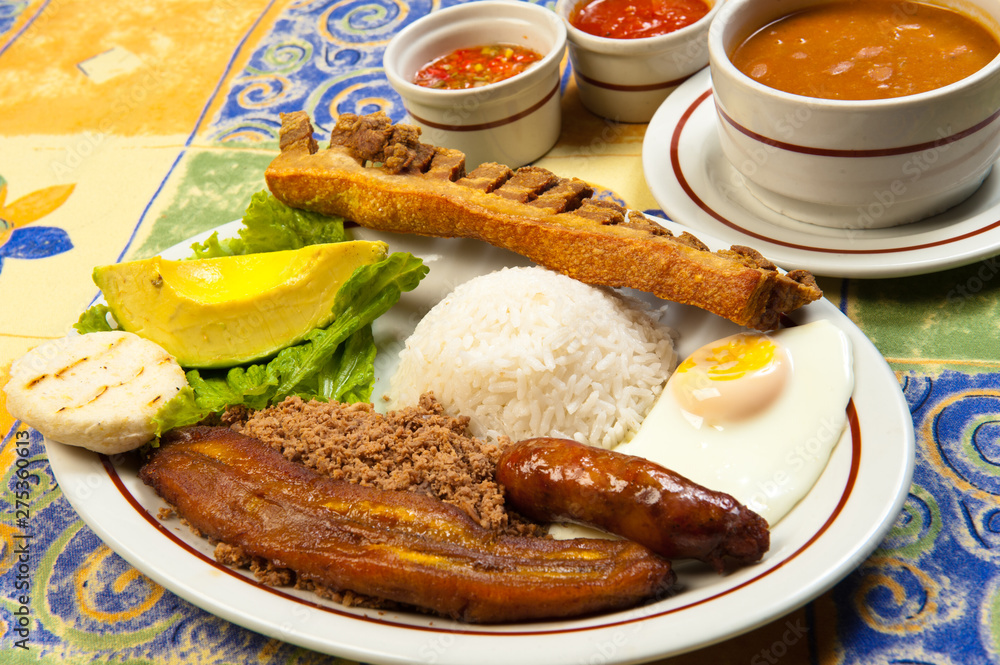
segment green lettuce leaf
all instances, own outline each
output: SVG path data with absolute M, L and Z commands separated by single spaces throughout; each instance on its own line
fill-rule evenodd
M 220 239 L 215 232 L 205 242 L 192 244 L 193 258 L 207 258 L 296 249 L 313 244 L 341 242 L 346 239 L 343 219 L 290 207 L 279 201 L 266 189 L 253 195 L 242 219 L 243 224 L 237 237 L 229 239 Z
M 84 311 L 80 316 L 77 323 L 73 325 L 74 329 L 81 334 L 93 332 L 110 331 L 114 329 L 109 322 L 110 309 L 104 304 L 97 304 Z
M 320 394 L 326 399 L 347 403 L 370 402 L 375 379 L 374 364 L 377 351 L 370 324 L 349 337 L 343 345 L 336 363 L 332 363 L 316 375 Z

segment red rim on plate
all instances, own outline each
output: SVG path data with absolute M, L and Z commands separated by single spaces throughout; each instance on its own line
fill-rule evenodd
M 151 514 L 131 492 L 122 480 L 110 458 L 102 454 L 100 458 L 104 469 L 111 481 L 128 504 L 146 521 L 177 546 L 203 562 L 226 574 L 284 599 L 352 619 L 375 622 L 384 625 L 415 630 L 466 634 L 513 635 L 526 634 L 537 635 L 578 632 L 618 626 L 672 614 L 713 600 L 732 593 L 772 574 L 807 550 L 834 522 L 849 499 L 857 478 L 861 457 L 862 435 L 853 399 L 848 402 L 847 413 L 848 424 L 851 434 L 851 455 L 850 470 L 842 493 L 835 508 L 823 524 L 804 544 L 791 554 L 747 581 L 700 600 L 659 612 L 652 612 L 639 617 L 617 620 L 596 625 L 546 630 L 523 630 L 516 627 L 492 626 L 489 631 L 478 630 L 472 625 L 460 628 L 416 625 L 393 621 L 385 616 L 371 617 L 350 612 L 336 606 L 308 600 L 286 593 L 280 588 L 263 584 L 234 568 L 220 563 L 192 546 L 170 529 L 163 525 L 157 517 Z
M 1000 226 L 1000 219 L 965 233 L 931 242 L 896 247 L 876 248 L 830 248 L 789 242 L 773 236 L 759 233 L 737 223 L 712 207 L 695 191 L 682 167 L 679 148 L 681 137 L 691 118 L 701 105 L 712 98 L 712 89 L 710 87 L 696 98 L 682 114 L 671 136 L 670 147 L 670 163 L 677 181 L 688 197 L 706 213 L 722 224 L 747 236 L 776 245 L 804 251 L 835 254 L 869 255 L 901 253 L 942 246 L 977 236 Z

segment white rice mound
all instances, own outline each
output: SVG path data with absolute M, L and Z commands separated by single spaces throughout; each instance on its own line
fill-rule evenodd
M 657 320 L 658 313 L 641 301 L 624 296 L 611 289 L 593 287 L 542 267 L 508 268 L 463 283 L 435 306 L 418 324 L 399 355 L 399 366 L 388 387 L 389 408 L 416 404 L 422 393 L 431 391 L 449 413 L 470 417 L 471 434 L 492 441 L 503 435 L 514 441 L 543 436 L 566 438 L 609 449 L 631 438 L 656 400 L 676 362 L 672 331 Z

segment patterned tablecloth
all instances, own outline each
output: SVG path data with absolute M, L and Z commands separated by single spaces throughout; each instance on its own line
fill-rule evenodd
M 324 128 L 337 113 L 384 110 L 397 121 L 406 113 L 382 74 L 381 57 L 392 34 L 440 5 L 437 1 L 329 0 L 154 0 L 143 2 L 60 0 L 0 0 L 0 383 L 5 383 L 10 361 L 44 340 L 62 336 L 98 293 L 90 278 L 92 266 L 153 254 L 191 235 L 239 217 L 252 193 L 263 188 L 263 169 L 276 153 L 278 112 L 304 109 Z M 911 493 L 892 531 L 877 551 L 833 589 L 797 611 L 740 637 L 664 663 L 922 663 L 940 665 L 1000 662 L 1000 389 L 997 327 L 1000 320 L 1000 268 L 992 259 L 935 274 L 882 280 L 821 279 L 827 297 L 864 330 L 896 371 L 913 416 L 917 440 L 917 463 Z M 319 663 L 339 660 L 257 634 L 200 610 L 148 579 L 108 548 L 73 511 L 53 477 L 40 436 L 5 413 L 0 392 L 0 466 L 4 473 L 0 525 L 0 662 L 241 663 Z M 563 93 L 563 131 L 558 145 L 538 163 L 562 175 L 585 178 L 636 208 L 661 214 L 644 181 L 640 152 L 646 126 L 607 122 L 583 110 L 567 71 Z

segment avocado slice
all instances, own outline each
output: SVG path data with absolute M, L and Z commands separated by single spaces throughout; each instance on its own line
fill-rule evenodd
M 209 368 L 238 365 L 262 359 L 300 341 L 311 330 L 328 325 L 334 317 L 332 309 L 339 289 L 358 267 L 380 261 L 387 256 L 387 244 L 375 241 L 353 241 L 312 245 L 293 250 L 192 260 L 172 261 L 159 257 L 96 267 L 92 276 L 121 328 L 158 343 L 187 368 Z

